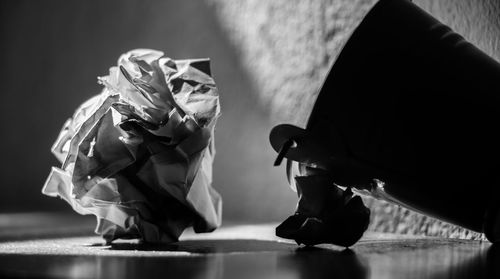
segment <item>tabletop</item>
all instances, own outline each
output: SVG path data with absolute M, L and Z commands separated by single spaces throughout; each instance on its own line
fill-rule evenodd
M 105 244 L 101 238 L 92 234 L 93 219 L 71 215 L 32 213 L 14 215 L 0 215 L 0 277 L 45 278 L 327 278 L 500 278 L 500 249 L 486 242 L 479 241 L 421 237 L 369 232 L 356 244 L 349 249 L 332 245 L 319 245 L 312 247 L 299 246 L 293 242 L 279 238 L 274 235 L 275 224 L 227 224 L 212 233 L 197 234 L 189 230 L 184 233 L 179 242 L 162 245 L 143 244 L 136 241 L 117 241 L 110 245 Z

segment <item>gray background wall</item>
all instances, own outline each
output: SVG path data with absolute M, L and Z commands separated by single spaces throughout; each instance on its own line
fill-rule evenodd
M 95 76 L 106 74 L 121 53 L 133 48 L 143 47 L 160 49 L 173 58 L 212 57 L 213 72 L 220 91 L 223 113 L 216 131 L 217 152 L 214 183 L 225 199 L 225 219 L 259 221 L 278 221 L 293 211 L 296 198 L 286 185 L 283 169 L 272 167 L 274 153 L 269 146 L 267 136 L 271 127 L 282 122 L 304 125 L 315 98 L 315 94 L 331 64 L 349 35 L 376 0 L 262 0 L 108 1 L 21 0 L 0 2 L 0 58 L 3 64 L 0 68 L 1 81 L 0 122 L 2 129 L 0 140 L 0 212 L 43 210 L 67 210 L 68 206 L 61 201 L 42 196 L 39 191 L 52 164 L 57 164 L 48 151 L 64 121 L 83 100 L 100 91 Z M 414 2 L 454 29 L 494 58 L 500 59 L 500 2 L 495 0 L 416 0 Z M 374 219 L 375 229 L 384 224 L 386 230 L 414 233 L 440 231 L 447 227 L 441 224 L 433 229 L 422 230 L 423 224 L 400 229 L 400 224 L 434 222 L 395 207 L 376 204 L 380 209 Z M 384 216 L 402 216 L 400 220 L 388 220 Z

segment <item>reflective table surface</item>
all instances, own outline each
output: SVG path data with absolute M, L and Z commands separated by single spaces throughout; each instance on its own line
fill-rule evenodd
M 210 234 L 198 234 L 188 231 L 183 235 L 180 242 L 166 245 L 153 245 L 141 244 L 135 241 L 119 241 L 107 246 L 100 237 L 89 235 L 88 229 L 93 220 L 81 219 L 78 230 L 65 228 L 62 233 L 70 236 L 31 234 L 17 232 L 18 238 L 0 232 L 0 273 L 0 278 L 145 278 L 500 278 L 500 248 L 485 242 L 434 238 L 426 238 L 376 233 L 366 233 L 362 240 L 348 250 L 331 244 L 312 247 L 299 246 L 292 242 L 277 238 L 274 234 L 275 224 L 243 225 L 227 225 Z M 5 229 L 5 223 L 0 215 L 0 228 Z M 11 225 L 10 233 L 16 233 Z

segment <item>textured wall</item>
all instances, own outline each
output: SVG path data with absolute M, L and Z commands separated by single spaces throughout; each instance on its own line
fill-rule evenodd
M 229 33 L 234 43 L 240 51 L 243 63 L 254 79 L 262 101 L 271 111 L 275 121 L 293 123 L 304 126 L 315 99 L 316 93 L 330 66 L 345 41 L 375 1 L 371 0 L 330 0 L 326 1 L 308 0 L 277 0 L 273 1 L 257 0 L 239 0 L 235 1 L 211 0 L 214 5 L 220 20 Z
M 233 1 L 209 0 L 218 15 L 220 21 L 240 53 L 240 58 L 256 84 L 261 102 L 272 114 L 272 121 L 277 124 L 284 122 L 304 126 L 316 98 L 318 89 L 328 70 L 351 33 L 366 13 L 378 1 L 374 0 L 277 0 L 273 1 L 259 0 L 237 0 Z M 494 0 L 434 0 L 416 0 L 415 3 L 455 30 L 488 54 L 500 61 L 500 1 Z M 373 211 L 372 229 L 394 232 L 472 238 L 476 238 L 481 236 L 403 209 L 368 199 Z
M 476 45 L 480 49 L 500 62 L 500 1 L 494 0 L 425 0 L 416 0 L 415 3 L 441 21 L 463 36 L 469 41 Z
M 214 8 L 223 26 L 240 52 L 243 63 L 253 78 L 260 93 L 261 102 L 272 111 L 275 122 L 288 122 L 303 126 L 315 100 L 317 91 L 331 64 L 354 29 L 377 0 L 276 0 L 272 1 L 258 0 L 237 0 L 233 1 L 217 0 L 207 0 Z M 500 60 L 500 1 L 492 0 L 415 0 L 416 4 L 456 31 L 491 56 Z

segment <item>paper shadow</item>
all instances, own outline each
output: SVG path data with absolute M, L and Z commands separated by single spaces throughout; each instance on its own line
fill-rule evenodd
M 271 241 L 244 239 L 220 240 L 187 240 L 165 245 L 122 243 L 114 243 L 107 249 L 114 250 L 166 251 L 185 252 L 218 258 L 215 262 L 222 261 L 222 266 L 218 267 L 226 274 L 252 274 L 258 278 L 267 274 L 262 272 L 271 270 L 280 274 L 292 274 L 297 278 L 342 278 L 363 279 L 369 277 L 369 269 L 366 263 L 356 255 L 354 251 L 347 249 L 342 251 L 317 247 L 300 247 L 294 244 Z
M 126 242 L 121 242 L 111 243 L 108 249 L 113 250 L 150 251 L 165 251 L 186 252 L 200 254 L 223 253 L 265 252 L 278 252 L 280 251 L 293 252 L 297 246 L 292 244 L 270 241 L 247 239 L 233 239 L 231 240 L 219 239 L 213 240 L 189 240 L 181 241 L 169 244 L 134 243 Z

